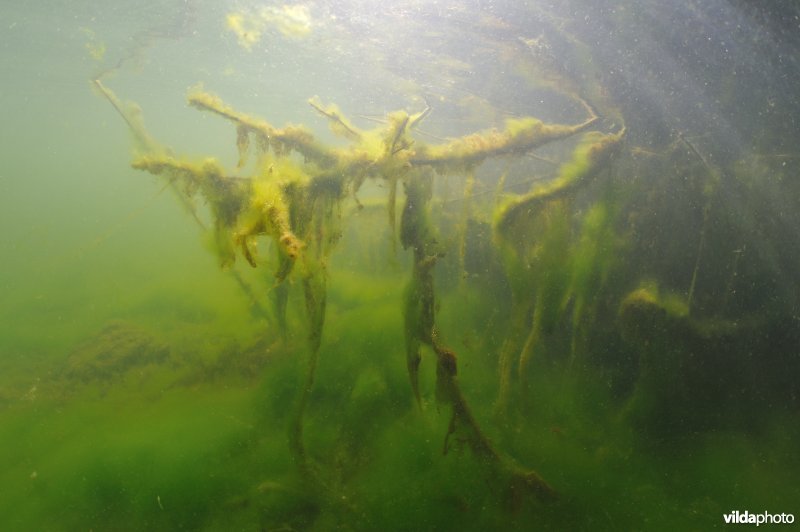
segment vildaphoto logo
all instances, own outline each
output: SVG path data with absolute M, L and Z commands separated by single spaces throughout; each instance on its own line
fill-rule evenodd
M 748 511 L 741 512 L 737 510 L 723 515 L 724 520 L 726 524 L 754 524 L 757 526 L 764 524 L 790 524 L 794 523 L 795 519 L 793 514 L 782 513 L 770 514 L 769 512 L 757 513 L 751 513 Z

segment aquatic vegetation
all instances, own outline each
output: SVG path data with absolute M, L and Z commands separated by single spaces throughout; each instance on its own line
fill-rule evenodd
M 478 424 L 458 383 L 458 355 L 444 343 L 436 323 L 437 303 L 433 277 L 436 264 L 448 251 L 439 241 L 430 214 L 434 180 L 439 176 L 469 173 L 488 158 L 521 156 L 543 145 L 568 138 L 588 130 L 598 119 L 590 106 L 581 100 L 588 117 L 577 125 L 546 124 L 533 117 L 508 119 L 501 130 L 488 130 L 430 146 L 411 136 L 414 128 L 428 116 L 430 107 L 414 114 L 398 111 L 389 114 L 385 125 L 369 130 L 358 129 L 334 104 L 325 105 L 315 96 L 308 103 L 327 119 L 334 133 L 352 142 L 348 148 L 327 148 L 302 126 L 275 127 L 264 120 L 236 111 L 220 98 L 199 88 L 191 89 L 187 101 L 193 107 L 222 117 L 236 125 L 237 169 L 242 171 L 251 155 L 256 157 L 255 172 L 247 178 L 230 173 L 213 159 L 192 163 L 151 141 L 140 122 L 132 119 L 113 93 L 97 81 L 97 85 L 139 138 L 140 153 L 134 158 L 133 167 L 163 177 L 188 206 L 199 196 L 208 205 L 213 227 L 209 229 L 214 250 L 223 268 L 230 268 L 239 255 L 253 268 L 264 264 L 256 254 L 255 239 L 263 235 L 272 241 L 278 257 L 273 263 L 275 283 L 271 290 L 280 327 L 286 328 L 285 314 L 289 288 L 287 279 L 294 271 L 301 280 L 307 323 L 307 367 L 290 424 L 289 441 L 296 465 L 317 490 L 325 484 L 305 449 L 303 427 L 317 370 L 326 310 L 328 257 L 339 239 L 342 200 L 355 197 L 367 178 L 387 183 L 389 224 L 394 233 L 397 186 L 402 183 L 405 195 L 398 234 L 402 247 L 412 253 L 412 266 L 403 309 L 408 374 L 415 402 L 422 404 L 419 380 L 423 346 L 435 354 L 436 400 L 452 412 L 443 447 L 446 454 L 456 440 L 466 445 L 517 506 L 528 496 L 551 501 L 557 492 L 534 471 L 524 468 L 495 448 Z M 572 162 L 564 166 L 556 180 L 504 204 L 497 213 L 495 227 L 498 238 L 517 243 L 524 232 L 520 227 L 536 219 L 538 206 L 565 199 L 607 165 L 624 136 L 624 129 L 614 134 L 585 133 Z M 537 315 L 527 345 L 542 326 L 543 309 L 554 305 L 546 291 L 540 291 Z M 527 346 L 519 364 L 525 366 L 531 348 Z M 501 357 L 501 367 L 507 366 L 508 348 Z M 502 372 L 500 386 L 507 386 L 507 372 Z
M 581 276 L 588 276 L 597 265 L 578 262 L 574 274 L 570 274 L 572 255 L 571 243 L 570 206 L 580 188 L 587 186 L 596 175 L 606 169 L 620 149 L 625 133 L 624 128 L 616 133 L 605 134 L 594 131 L 585 133 L 573 154 L 572 160 L 562 165 L 556 178 L 547 183 L 535 187 L 529 193 L 507 200 L 496 212 L 494 225 L 495 237 L 501 249 L 503 262 L 511 285 L 511 304 L 510 331 L 499 353 L 500 383 L 495 409 L 498 415 L 504 415 L 511 400 L 513 378 L 516 373 L 521 386 L 525 387 L 527 368 L 546 331 L 551 330 L 563 312 L 564 302 L 569 296 L 570 276 L 573 283 Z M 576 304 L 576 312 L 582 312 L 583 301 L 580 297 Z M 587 258 L 576 256 L 582 262 Z
M 651 213 L 631 201 L 642 185 L 629 176 L 679 168 L 679 151 L 650 155 L 626 151 L 627 128 L 623 125 L 602 130 L 600 118 L 589 104 L 573 96 L 586 117 L 575 124 L 548 124 L 534 117 L 507 118 L 501 127 L 428 143 L 417 130 L 432 108 L 392 111 L 372 129 L 359 126 L 338 106 L 314 97 L 307 102 L 343 143 L 328 147 L 305 125 L 276 126 L 265 120 L 239 111 L 202 87 L 189 90 L 189 105 L 233 124 L 236 168 L 228 169 L 215 159 L 191 160 L 152 140 L 135 108 L 124 104 L 99 81 L 96 86 L 128 123 L 137 144 L 132 166 L 162 178 L 204 230 L 221 267 L 236 273 L 236 265 L 272 272 L 261 285 L 236 277 L 249 300 L 268 301 L 267 323 L 294 359 L 278 369 L 254 362 L 249 366 L 275 372 L 266 381 L 277 396 L 266 410 L 288 428 L 287 458 L 296 472 L 290 481 L 266 481 L 242 495 L 241 505 L 262 504 L 301 527 L 323 518 L 349 522 L 356 513 L 351 476 L 363 473 L 364 461 L 393 454 L 378 446 L 385 434 L 367 418 L 426 415 L 432 402 L 446 414 L 440 454 L 460 461 L 461 474 L 482 479 L 491 489 L 493 501 L 511 516 L 534 509 L 563 508 L 565 477 L 574 466 L 561 462 L 564 471 L 532 469 L 548 446 L 573 445 L 576 454 L 583 441 L 569 441 L 571 432 L 590 433 L 560 416 L 571 409 L 599 410 L 596 405 L 575 406 L 598 395 L 617 402 L 617 417 L 602 410 L 603 420 L 620 419 L 643 439 L 674 441 L 694 431 L 752 423 L 752 414 L 722 416 L 718 408 L 737 400 L 719 375 L 748 397 L 758 396 L 757 362 L 737 344 L 760 345 L 764 323 L 690 313 L 705 271 L 697 266 L 704 247 L 712 244 L 714 210 L 721 173 L 699 157 L 685 164 L 706 169 L 707 177 L 690 182 L 703 200 L 700 211 L 701 244 L 687 255 L 682 276 L 670 277 L 657 269 L 641 268 L 648 255 L 642 225 Z M 326 342 L 330 308 L 353 304 L 345 298 L 331 300 L 331 291 L 344 282 L 344 292 L 368 291 L 359 273 L 374 268 L 381 255 L 409 272 L 392 319 L 386 306 L 374 320 L 365 319 L 343 335 Z M 493 276 L 502 276 L 487 285 L 496 309 L 471 337 L 458 338 L 441 318 L 451 304 L 448 281 L 466 293 Z M 522 191 L 518 174 L 512 190 L 507 169 L 487 178 L 481 168 L 487 160 L 517 160 L 550 143 L 561 149 L 544 161 L 552 174 Z M 362 351 L 395 352 L 388 342 L 402 338 L 408 402 L 398 399 L 395 374 L 371 361 L 346 358 L 358 342 L 377 341 L 377 346 L 361 346 Z M 625 430 L 616 428 L 617 443 L 593 442 L 584 466 L 599 473 L 624 460 Z M 347 250 L 354 269 L 345 280 L 331 273 L 333 255 L 349 226 L 361 221 L 358 250 Z M 482 370 L 496 373 L 496 387 L 477 391 L 469 386 L 475 352 L 487 353 Z M 341 434 L 335 435 L 320 429 L 320 416 L 341 418 Z M 446 188 L 461 206 L 448 209 L 438 193 Z M 379 330 L 386 322 L 397 328 L 390 333 L 368 334 L 366 323 Z M 446 503 L 457 513 L 469 503 L 456 497 Z M 303 317 L 300 346 L 295 342 L 298 308 Z M 376 212 L 385 209 L 385 227 L 375 230 Z M 517 430 L 527 436 L 522 449 L 513 440 Z M 284 408 L 288 397 L 294 395 L 294 407 Z M 330 396 L 346 404 L 325 404 Z

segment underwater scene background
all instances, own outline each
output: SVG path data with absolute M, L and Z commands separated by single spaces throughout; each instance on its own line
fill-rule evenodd
M 800 291 L 800 103 L 800 11 L 795 2 L 700 1 L 696 2 L 496 1 L 118 2 L 5 3 L 1 9 L 0 221 L 0 529 L 9 530 L 697 530 L 725 527 L 730 512 L 796 515 L 800 512 Z

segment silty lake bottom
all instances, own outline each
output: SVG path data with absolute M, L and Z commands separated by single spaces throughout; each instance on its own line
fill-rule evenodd
M 799 10 L 793 2 L 414 2 L 321 2 L 196 2 L 21 5 L 2 6 L 2 166 L 0 184 L 0 529 L 14 530 L 707 530 L 755 513 L 786 524 L 800 512 L 800 300 Z

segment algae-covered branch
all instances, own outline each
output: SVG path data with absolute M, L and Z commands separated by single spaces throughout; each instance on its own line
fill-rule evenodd
M 607 166 L 619 148 L 625 130 L 606 133 L 591 129 L 599 120 L 591 106 L 579 99 L 586 118 L 577 124 L 547 124 L 532 116 L 507 119 L 502 127 L 426 144 L 415 131 L 431 112 L 430 106 L 413 113 L 402 110 L 389 113 L 379 127 L 359 129 L 335 104 L 325 105 L 317 96 L 309 100 L 310 107 L 327 119 L 333 133 L 346 141 L 346 146 L 327 146 L 304 125 L 275 126 L 266 120 L 237 111 L 218 96 L 195 88 L 188 95 L 189 106 L 218 116 L 234 125 L 234 144 L 238 152 L 237 167 L 228 171 L 214 158 L 198 161 L 182 157 L 156 142 L 108 88 L 95 81 L 105 97 L 123 117 L 138 141 L 133 167 L 163 178 L 197 219 L 194 208 L 199 198 L 207 206 L 212 225 L 207 231 L 221 266 L 230 269 L 238 257 L 254 268 L 273 267 L 274 283 L 263 292 L 263 299 L 272 301 L 276 326 L 286 327 L 287 296 L 291 277 L 298 277 L 303 291 L 308 332 L 306 377 L 296 385 L 298 397 L 290 428 L 290 448 L 299 469 L 310 484 L 325 492 L 324 465 L 313 463 L 304 443 L 303 429 L 323 343 L 329 257 L 341 235 L 343 204 L 351 200 L 360 207 L 357 194 L 367 180 L 375 180 L 388 190 L 386 197 L 390 231 L 412 255 L 403 312 L 408 372 L 411 393 L 422 406 L 419 377 L 425 347 L 435 356 L 436 400 L 452 413 L 448 431 L 443 435 L 445 453 L 457 439 L 466 445 L 508 497 L 552 500 L 557 493 L 539 474 L 523 467 L 497 449 L 479 425 L 458 382 L 458 356 L 445 342 L 437 322 L 438 304 L 434 271 L 439 260 L 453 252 L 437 237 L 439 220 L 432 216 L 435 182 L 472 174 L 488 159 L 518 159 L 545 145 L 582 135 L 571 161 L 564 164 L 556 178 L 521 195 L 507 195 L 493 207 L 496 245 L 509 248 L 506 261 L 513 278 L 515 264 L 529 267 L 529 240 L 539 238 L 525 229 L 558 202 L 565 202 Z M 515 350 L 509 343 L 499 350 L 501 404 L 509 394 L 510 362 Z M 399 229 L 395 236 L 397 187 L 401 184 L 405 193 Z M 527 331 L 525 305 L 515 305 L 521 314 L 510 318 L 522 327 L 511 335 Z M 270 239 L 273 260 L 259 256 L 258 238 Z M 239 285 L 258 298 L 258 293 L 239 280 Z M 524 301 L 529 295 L 515 292 L 513 297 Z

